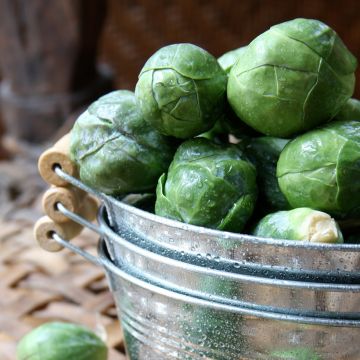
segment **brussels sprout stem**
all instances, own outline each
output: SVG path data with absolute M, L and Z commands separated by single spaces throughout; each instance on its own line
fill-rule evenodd
M 335 220 L 328 215 L 323 213 L 315 213 L 308 217 L 307 231 L 306 238 L 303 240 L 307 240 L 311 242 L 320 242 L 329 243 L 336 242 L 339 236 L 337 226 Z

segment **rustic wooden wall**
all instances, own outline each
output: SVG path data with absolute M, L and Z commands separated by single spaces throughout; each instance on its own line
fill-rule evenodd
M 271 25 L 297 17 L 316 18 L 325 22 L 336 30 L 353 53 L 360 59 L 360 1 L 356 0 L 155 0 L 109 0 L 109 11 L 102 43 L 102 57 L 111 64 L 115 71 L 117 87 L 130 89 L 134 87 L 139 72 L 146 59 L 160 47 L 170 43 L 179 42 L 192 42 L 205 48 L 217 56 L 228 50 L 248 43 L 258 34 L 264 31 Z M 357 86 L 357 96 L 360 96 L 360 80 Z

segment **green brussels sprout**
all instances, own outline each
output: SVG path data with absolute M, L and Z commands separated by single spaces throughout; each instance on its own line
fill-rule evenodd
M 337 114 L 334 119 L 343 121 L 354 120 L 360 121 L 360 100 L 354 99 L 356 98 L 351 98 L 342 106 L 340 110 Z
M 338 36 L 332 29 L 320 21 L 307 19 L 296 19 L 272 27 L 252 41 L 240 55 L 229 76 L 227 92 L 230 104 L 238 116 L 249 125 L 263 134 L 278 137 L 289 137 L 294 134 L 310 129 L 333 118 L 340 109 L 352 95 L 354 90 L 355 78 L 354 74 L 357 64 L 356 58 L 352 55 Z
M 218 61 L 223 70 L 228 74 L 230 73 L 231 69 L 236 62 L 239 57 L 244 51 L 247 47 L 245 46 L 227 52 L 218 58 Z
M 280 189 L 292 207 L 308 207 L 326 212 L 337 217 L 357 217 L 360 213 L 360 122 L 353 121 L 343 122 L 330 122 L 323 127 L 304 134 L 289 142 L 281 153 L 277 166 L 277 175 Z
M 242 151 L 234 145 L 221 146 L 203 138 L 197 138 L 186 141 L 178 149 L 167 173 L 160 177 L 157 189 L 157 198 L 155 206 L 155 214 L 194 225 L 236 232 L 241 230 L 252 213 L 257 196 L 256 177 L 255 167 L 247 160 Z
M 268 215 L 261 219 L 253 231 L 253 235 L 262 237 L 278 239 L 295 240 L 325 243 L 343 243 L 343 236 L 337 223 L 326 213 L 308 208 L 298 208 L 293 210 L 283 211 L 279 211 Z
M 291 207 L 281 191 L 279 187 L 276 172 L 277 162 L 281 152 L 289 140 L 272 137 L 261 137 L 252 139 L 247 148 L 247 154 L 249 158 L 254 164 L 256 166 L 258 178 L 259 191 L 270 207 L 271 209 L 280 210 L 291 209 Z
M 54 322 L 43 324 L 35 329 L 22 338 L 17 347 L 17 360 L 107 360 L 107 348 L 104 342 L 90 330 L 84 327 L 78 325 L 67 323 Z
M 320 360 L 322 359 L 314 350 L 305 348 L 294 348 L 296 349 L 281 350 L 272 352 L 271 355 L 271 359 L 275 359 L 292 360 Z
M 175 44 L 161 48 L 147 61 L 140 73 L 135 92 L 142 114 L 147 121 L 162 134 L 184 139 L 198 135 L 210 129 L 222 113 L 226 97 L 226 90 L 227 76 L 213 56 L 201 48 L 191 44 Z
M 78 164 L 81 180 L 88 185 L 107 194 L 116 195 L 132 192 L 144 192 L 155 189 L 158 178 L 168 167 L 175 151 L 169 140 L 154 129 L 144 120 L 138 109 L 134 93 L 126 90 L 118 90 L 103 96 L 91 105 L 77 120 L 71 132 L 71 143 L 70 150 L 71 158 Z

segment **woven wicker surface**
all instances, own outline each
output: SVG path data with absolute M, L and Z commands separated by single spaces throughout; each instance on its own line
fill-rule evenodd
M 110 349 L 109 360 L 125 360 L 122 335 L 111 294 L 108 289 L 103 270 L 89 263 L 67 250 L 57 253 L 49 253 L 43 250 L 34 241 L 32 231 L 34 222 L 41 216 L 40 201 L 41 193 L 46 186 L 37 175 L 35 160 L 37 151 L 31 159 L 20 156 L 10 162 L 0 162 L 0 200 L 2 204 L 0 212 L 0 360 L 15 360 L 16 343 L 22 336 L 33 328 L 45 322 L 58 320 L 74 322 L 85 325 L 105 336 Z M 97 237 L 87 229 L 73 242 L 94 254 L 96 250 Z
M 114 70 L 117 87 L 133 89 L 140 71 L 146 60 L 158 49 L 166 44 L 180 42 L 190 42 L 203 47 L 216 56 L 220 56 L 224 52 L 247 44 L 256 36 L 274 24 L 298 17 L 316 18 L 325 22 L 335 29 L 353 53 L 360 59 L 360 24 L 359 20 L 360 2 L 356 0 L 238 0 L 159 0 L 155 1 L 141 0 L 108 0 L 109 6 L 107 19 L 101 45 L 101 54 Z M 360 81 L 356 90 L 356 95 L 360 97 Z

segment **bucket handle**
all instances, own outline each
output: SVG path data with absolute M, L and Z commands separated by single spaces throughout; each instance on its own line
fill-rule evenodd
M 99 257 L 95 256 L 84 250 L 75 245 L 72 244 L 68 241 L 64 239 L 59 235 L 57 233 L 53 233 L 52 235 L 52 239 L 56 241 L 57 243 L 63 247 L 65 247 L 75 253 L 81 256 L 93 264 L 97 266 L 105 267 L 103 262 Z
M 58 176 L 74 186 L 92 195 L 99 199 L 104 201 L 108 200 L 107 196 L 103 193 L 96 190 L 86 185 L 82 182 L 76 178 L 70 175 L 64 171 L 63 170 L 60 165 L 55 165 L 54 170 L 54 171 Z
M 91 188 L 84 184 L 73 176 L 68 174 L 63 168 L 61 161 L 53 165 L 51 169 L 52 177 L 57 178 L 63 184 L 67 184 L 67 188 L 55 186 L 53 186 L 43 195 L 43 208 L 48 216 L 44 216 L 37 221 L 34 227 L 34 237 L 42 248 L 51 252 L 56 252 L 61 250 L 65 247 L 55 240 L 53 235 L 55 234 L 62 239 L 70 240 L 79 235 L 84 226 L 101 235 L 102 235 L 101 226 L 96 225 L 91 222 L 96 216 L 97 210 L 99 203 L 94 198 L 101 200 L 106 200 L 106 195 Z M 85 211 L 80 211 L 80 216 L 73 211 L 68 210 L 69 204 L 78 205 L 79 201 L 83 204 Z M 80 191 L 79 196 L 68 196 L 74 195 L 76 191 Z M 39 168 L 44 165 L 39 159 Z M 45 162 L 48 167 L 49 165 Z

